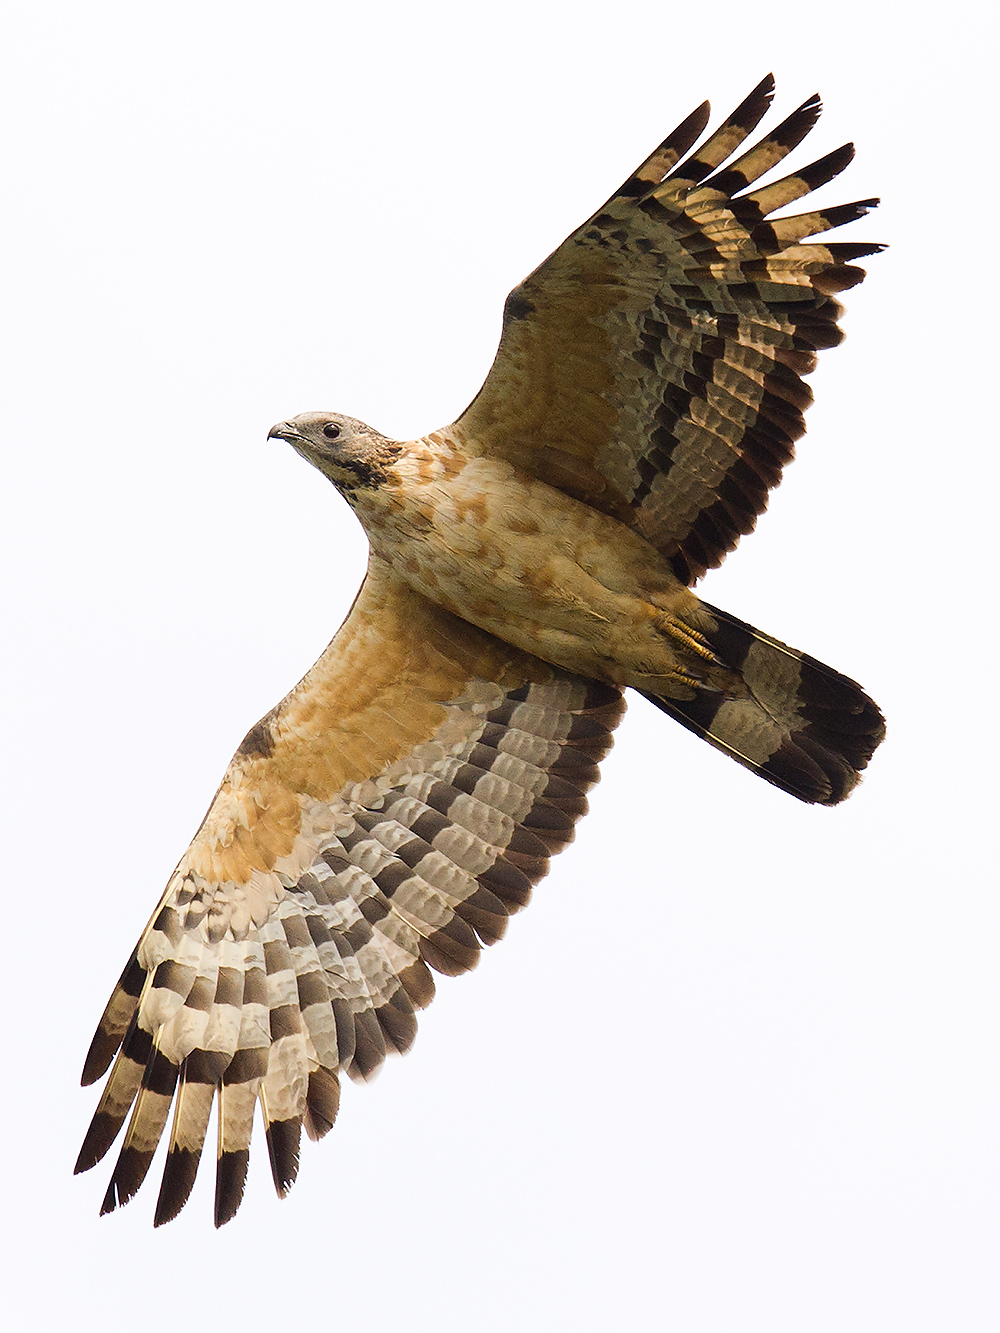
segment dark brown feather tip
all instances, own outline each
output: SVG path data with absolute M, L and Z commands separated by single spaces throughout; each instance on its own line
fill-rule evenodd
M 404 990 L 400 989 L 396 991 L 388 1002 L 377 1006 L 375 1010 L 376 1017 L 382 1030 L 386 1051 L 404 1054 L 411 1048 L 417 1032 L 417 1024 L 413 1009 Z
M 266 1126 L 266 1136 L 273 1181 L 278 1195 L 284 1198 L 294 1182 L 298 1173 L 301 1120 L 297 1117 L 287 1120 L 274 1120 Z
M 90 1085 L 103 1075 L 112 1061 L 133 1018 L 146 977 L 146 971 L 139 963 L 134 952 L 122 973 L 106 1008 L 87 1054 L 81 1078 L 82 1086 Z M 112 1024 L 109 1020 L 112 1009 L 120 997 L 127 997 L 134 1002 L 128 1010 L 123 1010 L 118 1021 Z
M 362 1010 L 354 1015 L 354 1034 L 353 1055 L 347 1071 L 352 1078 L 366 1080 L 373 1076 L 384 1062 L 386 1052 L 385 1039 L 380 1025 L 372 1010 Z
M 731 130 L 741 131 L 741 140 L 751 133 L 766 113 L 774 94 L 775 80 L 769 73 L 698 150 L 694 156 L 686 160 L 671 174 L 670 179 L 693 185 L 697 184 L 717 168 L 733 150 L 733 146 L 729 141 Z
M 112 1200 L 116 1198 L 118 1205 L 124 1205 L 135 1195 L 145 1178 L 153 1157 L 153 1152 L 125 1146 L 121 1152 L 109 1186 L 102 1212 L 112 1210 L 116 1205 Z
M 124 1115 L 110 1115 L 99 1112 L 94 1115 L 88 1129 L 74 1168 L 74 1175 L 89 1170 L 102 1160 L 114 1142 L 124 1122 Z
M 249 1149 L 234 1150 L 220 1153 L 217 1163 L 216 1186 L 214 1208 L 214 1223 L 216 1227 L 222 1226 L 234 1217 L 242 1200 L 246 1182 L 249 1158 Z
M 179 1213 L 188 1199 L 194 1184 L 202 1153 L 174 1146 L 169 1152 L 165 1164 L 154 1215 L 154 1228 L 174 1219 Z
M 332 1128 L 338 1114 L 340 1098 L 340 1086 L 337 1075 L 323 1068 L 318 1068 L 310 1073 L 308 1082 L 305 1126 L 308 1136 L 314 1140 L 320 1139 Z

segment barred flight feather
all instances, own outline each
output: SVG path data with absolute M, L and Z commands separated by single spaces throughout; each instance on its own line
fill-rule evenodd
M 332 1126 L 339 1100 L 338 1075 L 369 1079 L 390 1052 L 406 1052 L 416 1033 L 415 1010 L 429 1002 L 435 990 L 428 967 L 451 976 L 475 967 L 481 946 L 502 938 L 509 914 L 524 906 L 551 853 L 570 839 L 624 706 L 617 689 L 553 670 L 428 607 L 376 567 L 318 676 L 335 681 L 337 662 L 395 606 L 394 624 L 410 626 L 416 652 L 464 644 L 453 667 L 455 696 L 435 702 L 436 725 L 410 753 L 393 758 L 394 778 L 349 784 L 323 802 L 303 797 L 299 839 L 307 842 L 308 854 L 275 859 L 272 870 L 282 885 L 267 919 L 212 942 L 210 894 L 181 864 L 106 1010 L 85 1067 L 85 1081 L 97 1079 L 122 1045 L 78 1162 L 81 1171 L 103 1158 L 132 1108 L 126 1137 L 104 1203 L 104 1212 L 132 1198 L 145 1176 L 174 1102 L 168 1153 L 154 1219 L 157 1225 L 177 1216 L 193 1186 L 215 1094 L 220 1102 L 216 1222 L 231 1219 L 243 1194 L 254 1102 L 260 1101 L 275 1188 L 283 1195 L 296 1177 L 301 1126 L 318 1138 Z M 217 808 L 234 808 L 225 784 L 200 836 L 213 829 Z M 371 654 L 407 655 L 410 644 L 371 644 Z M 278 755 L 284 704 L 267 722 Z M 485 676 L 468 678 L 463 657 L 476 654 Z M 213 894 L 237 898 L 237 884 L 218 884 Z M 231 788 L 242 763 L 238 755 L 229 773 Z M 336 745 L 329 734 L 316 743 Z
M 778 181 L 747 191 L 805 138 L 820 116 L 821 100 L 813 95 L 762 140 L 725 165 L 761 121 L 774 93 L 770 75 L 688 159 L 684 158 L 707 121 L 707 105 L 683 122 L 609 200 L 510 295 L 498 354 L 483 389 L 452 429 L 466 445 L 499 456 L 627 524 L 664 554 L 679 579 L 690 584 L 719 562 L 755 524 L 805 428 L 801 412 L 811 399 L 798 377 L 813 369 L 815 351 L 838 344 L 841 307 L 831 296 L 860 282 L 864 272 L 850 261 L 881 250 L 876 244 L 801 244 L 806 238 L 862 217 L 878 200 L 870 199 L 779 220 L 768 216 L 838 176 L 854 156 L 847 144 Z M 546 419 L 520 417 L 543 384 L 551 406 Z

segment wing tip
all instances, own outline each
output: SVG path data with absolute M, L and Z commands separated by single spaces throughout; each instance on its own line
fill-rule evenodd
M 302 1117 L 295 1115 L 286 1119 L 278 1119 L 267 1121 L 265 1133 L 275 1190 L 280 1198 L 286 1197 L 298 1175 Z
M 168 1152 L 154 1213 L 153 1226 L 158 1227 L 174 1219 L 181 1211 L 187 1202 L 193 1188 L 201 1156 L 201 1149 L 194 1151 L 172 1145 Z
M 727 123 L 736 123 L 745 126 L 749 123 L 749 128 L 753 129 L 769 108 L 775 94 L 776 80 L 772 71 L 764 76 L 727 119 Z
M 249 1147 L 234 1149 L 227 1149 L 220 1152 L 217 1161 L 216 1184 L 213 1219 L 215 1227 L 219 1228 L 232 1220 L 238 1210 L 244 1194 L 249 1161 Z

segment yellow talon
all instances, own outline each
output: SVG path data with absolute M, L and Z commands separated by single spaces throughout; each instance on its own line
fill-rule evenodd
M 695 676 L 683 668 L 675 667 L 670 673 L 671 680 L 693 689 L 700 689 L 705 687 L 706 681 L 704 677 Z
M 669 617 L 657 616 L 657 628 L 663 633 L 684 646 L 701 658 L 715 665 L 724 665 L 710 648 L 706 639 L 697 631 Z

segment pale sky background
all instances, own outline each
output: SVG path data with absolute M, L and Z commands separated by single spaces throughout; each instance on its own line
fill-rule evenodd
M 8 3 L 3 50 L 5 557 L 6 867 L 3 1302 L 12 1329 L 209 1330 L 243 1325 L 441 1333 L 634 1329 L 694 1333 L 977 1333 L 998 1327 L 998 899 L 995 869 L 995 581 L 987 583 L 996 474 L 994 64 L 996 35 L 970 6 L 576 3 L 459 4 L 47 3 Z M 801 454 L 757 531 L 703 587 L 707 598 L 861 680 L 886 711 L 890 736 L 851 802 L 833 811 L 807 808 L 758 781 L 639 701 L 630 711 L 576 841 L 474 975 L 442 982 L 411 1055 L 344 1096 L 340 1122 L 321 1145 L 305 1144 L 299 1182 L 283 1204 L 275 1200 L 259 1136 L 244 1208 L 219 1234 L 211 1228 L 212 1160 L 179 1220 L 153 1232 L 154 1178 L 125 1211 L 97 1218 L 113 1157 L 76 1181 L 69 1173 L 98 1095 L 76 1080 L 103 1003 L 237 743 L 316 658 L 352 601 L 366 558 L 362 533 L 333 489 L 266 430 L 296 411 L 333 407 L 403 439 L 452 421 L 479 387 L 495 351 L 503 298 L 698 102 L 711 96 L 717 123 L 770 68 L 779 80 L 773 123 L 818 88 L 828 112 L 792 161 L 801 165 L 853 137 L 858 159 L 820 198 L 834 204 L 881 193 L 883 209 L 841 236 L 892 243 L 848 301 L 847 343 L 824 357 Z

